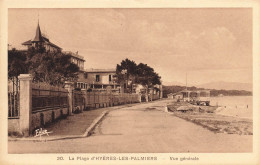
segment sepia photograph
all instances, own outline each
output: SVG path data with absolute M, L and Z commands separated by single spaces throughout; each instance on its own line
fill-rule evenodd
M 199 7 L 193 8 L 175 7 L 150 8 L 146 7 L 126 8 L 109 7 L 105 8 L 40 7 L 24 8 L 11 7 L 6 10 L 7 15 L 6 62 L 6 97 L 6 131 L 1 131 L 6 135 L 7 155 L 12 156 L 35 155 L 42 154 L 55 155 L 51 162 L 91 163 L 141 163 L 159 163 L 163 161 L 174 164 L 198 164 L 201 159 L 200 154 L 236 154 L 253 154 L 260 150 L 254 148 L 253 137 L 260 134 L 254 131 L 253 123 L 258 122 L 259 109 L 256 110 L 254 105 L 259 105 L 259 94 L 255 90 L 260 85 L 253 80 L 259 80 L 259 75 L 255 78 L 254 61 L 254 11 L 252 7 Z M 157 153 L 169 155 L 160 157 Z

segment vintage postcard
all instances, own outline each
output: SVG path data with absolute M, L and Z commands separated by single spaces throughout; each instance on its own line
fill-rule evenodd
M 256 1 L 154 1 L 99 1 L 95 2 L 85 1 L 0 1 L 1 9 L 1 101 L 1 164 L 259 164 L 259 107 L 260 77 L 259 36 L 260 4 Z

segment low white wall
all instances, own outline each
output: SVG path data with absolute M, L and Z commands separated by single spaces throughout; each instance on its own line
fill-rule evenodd
M 20 122 L 19 124 L 20 120 L 17 118 L 18 119 L 14 118 L 15 119 L 8 119 L 8 134 L 18 134 L 16 133 L 21 134 L 20 129 Z

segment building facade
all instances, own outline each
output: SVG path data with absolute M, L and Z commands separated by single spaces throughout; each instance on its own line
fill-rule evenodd
M 71 62 L 75 64 L 79 67 L 80 71 L 84 71 L 84 61 L 85 63 L 84 57 L 79 55 L 78 52 L 74 53 L 70 51 L 63 51 L 63 53 L 68 55 L 71 56 Z
M 38 23 L 36 30 L 36 34 L 33 40 L 29 40 L 21 44 L 24 46 L 27 46 L 28 49 L 33 48 L 37 49 L 44 48 L 45 48 L 45 51 L 56 52 L 60 52 L 62 51 L 62 47 L 61 49 L 60 47 L 56 45 L 51 42 L 50 41 L 48 38 L 41 33 L 39 22 Z
M 111 90 L 115 92 L 117 91 L 118 93 L 120 90 L 120 84 L 119 86 L 116 82 L 116 70 L 114 69 L 87 69 L 81 74 L 79 74 L 79 77 L 77 85 L 76 85 L 78 88 L 85 87 L 88 89 L 91 89 L 96 91 L 100 91 Z
M 40 28 L 39 21 L 38 22 L 38 23 L 35 36 L 33 40 L 29 40 L 23 43 L 22 44 L 22 45 L 27 46 L 27 50 L 32 49 L 30 48 L 39 49 L 44 48 L 44 51 L 49 52 L 60 52 L 64 54 L 69 55 L 72 63 L 76 64 L 79 67 L 78 80 L 75 84 L 75 88 L 82 89 L 90 89 L 96 91 L 101 91 L 110 90 L 114 92 L 120 92 L 121 87 L 116 82 L 116 70 L 114 69 L 92 69 L 84 70 L 84 65 L 85 61 L 83 56 L 79 55 L 78 52 L 64 51 L 58 46 L 52 43 L 47 37 L 43 35 Z

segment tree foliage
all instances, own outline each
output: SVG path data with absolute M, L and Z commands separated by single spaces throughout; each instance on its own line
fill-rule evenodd
M 14 77 L 16 78 L 21 74 L 28 73 L 28 68 L 26 62 L 26 54 L 23 52 L 15 50 L 17 49 L 13 49 L 9 51 L 8 52 L 8 79 L 10 79 Z
M 153 68 L 152 68 L 146 64 L 140 63 L 137 67 L 137 74 L 138 76 L 136 82 L 140 84 L 145 86 L 152 87 L 152 86 L 157 84 L 160 85 L 161 83 L 160 79 L 162 78 L 155 72 Z
M 137 66 L 135 62 L 130 60 L 127 57 L 126 59 L 122 61 L 120 65 L 118 63 L 116 69 L 117 81 L 120 83 L 131 80 L 132 81 L 137 75 Z
M 118 64 L 116 70 L 117 78 L 119 83 L 125 83 L 126 81 L 127 85 L 130 80 L 131 84 L 140 84 L 148 88 L 148 87 L 152 87 L 152 86 L 157 84 L 160 85 L 161 83 L 160 79 L 162 78 L 154 71 L 154 69 L 146 64 L 141 63 L 137 65 L 135 62 L 128 59 L 126 59 L 122 61 L 121 64 Z
M 34 81 L 48 83 L 52 85 L 56 85 L 63 84 L 67 80 L 73 81 L 77 79 L 77 75 L 79 70 L 78 66 L 70 61 L 71 56 L 60 52 L 47 52 L 41 49 L 37 50 L 33 49 L 30 49 L 26 52 L 18 51 L 14 50 L 8 52 L 8 73 L 9 77 L 16 76 L 16 77 L 20 74 L 24 73 L 28 73 L 32 75 Z

